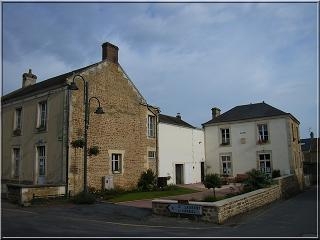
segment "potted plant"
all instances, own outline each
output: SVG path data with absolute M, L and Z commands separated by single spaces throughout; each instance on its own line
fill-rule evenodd
M 71 144 L 73 148 L 83 148 L 84 146 L 84 140 L 82 139 L 79 139 L 72 141 Z
M 99 147 L 97 146 L 93 146 L 89 148 L 88 151 L 88 155 L 91 156 L 93 155 L 96 156 L 98 155 L 100 151 L 99 152 Z

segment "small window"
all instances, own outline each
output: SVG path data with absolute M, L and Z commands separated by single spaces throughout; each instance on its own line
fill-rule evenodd
M 15 122 L 14 129 L 21 129 L 22 127 L 22 108 L 20 107 L 21 108 L 17 108 L 15 111 Z
M 258 129 L 258 143 L 264 143 L 268 142 L 269 138 L 268 129 L 267 124 L 259 124 L 257 125 Z
M 122 167 L 121 168 L 122 160 L 122 154 L 112 154 L 111 158 L 112 164 L 112 172 L 115 173 L 121 173 Z
M 153 138 L 155 137 L 155 120 L 156 120 L 155 116 L 148 115 L 148 137 Z
M 228 128 L 224 129 L 221 129 L 221 145 L 230 145 L 230 129 Z
M 43 101 L 38 104 L 38 119 L 37 126 L 38 130 L 45 130 L 47 125 L 47 101 Z
M 259 154 L 259 165 L 260 171 L 268 174 L 271 175 L 272 170 L 271 167 L 271 159 L 270 154 Z
M 14 173 L 14 177 L 19 177 L 20 175 L 20 167 L 21 157 L 20 148 L 13 148 L 13 157 Z
M 154 151 L 148 151 L 148 159 L 150 160 L 154 160 L 156 157 L 156 152 Z
M 38 162 L 39 172 L 39 176 L 45 176 L 46 174 L 46 150 L 45 146 L 39 146 L 38 148 L 37 146 Z
M 221 156 L 221 163 L 222 169 L 220 170 L 222 170 L 221 174 L 223 175 L 227 175 L 228 176 L 232 175 L 232 167 L 231 156 L 229 155 L 225 155 Z

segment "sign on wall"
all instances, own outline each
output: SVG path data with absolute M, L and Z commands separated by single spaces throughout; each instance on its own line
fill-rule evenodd
M 173 213 L 187 214 L 198 215 L 202 215 L 202 206 L 197 205 L 185 204 L 171 204 L 168 206 L 168 210 Z

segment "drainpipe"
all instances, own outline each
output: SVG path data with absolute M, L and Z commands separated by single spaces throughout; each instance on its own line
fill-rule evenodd
M 66 184 L 65 191 L 65 195 L 68 196 L 69 188 L 68 189 L 69 181 L 68 183 L 69 179 L 68 177 L 69 171 L 69 125 L 70 107 L 70 91 L 68 87 L 67 86 L 66 93 L 66 110 L 67 114 L 66 119 L 66 141 L 64 142 L 65 146 L 66 156 L 66 178 L 65 182 Z

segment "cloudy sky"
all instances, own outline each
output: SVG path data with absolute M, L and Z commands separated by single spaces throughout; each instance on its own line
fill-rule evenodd
M 318 80 L 317 11 L 318 3 L 161 3 L 80 3 L 12 3 L 2 4 L 3 16 L 2 31 L 3 45 L 2 72 L 3 70 L 2 96 L 21 87 L 23 73 L 31 68 L 40 81 L 83 67 L 101 60 L 101 44 L 107 41 L 119 46 L 119 62 L 128 74 L 149 104 L 160 107 L 161 113 L 175 116 L 177 112 L 181 113 L 182 119 L 198 127 L 211 118 L 211 107 L 218 107 L 224 112 L 238 105 L 261 102 L 263 101 L 279 109 L 292 114 L 300 121 L 301 137 L 308 137 L 310 127 L 317 137 Z

